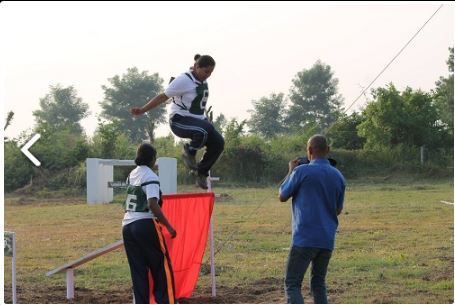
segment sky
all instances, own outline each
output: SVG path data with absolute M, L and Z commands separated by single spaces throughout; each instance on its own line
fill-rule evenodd
M 102 85 L 109 85 L 108 78 L 126 73 L 127 68 L 135 67 L 150 74 L 158 73 L 166 85 L 170 77 L 186 71 L 192 63 L 195 53 L 212 55 L 216 62 L 216 68 L 209 79 L 210 97 L 207 104 L 213 106 L 214 114 L 223 113 L 227 118 L 248 119 L 253 101 L 274 93 L 288 94 L 297 73 L 312 66 L 318 60 L 329 65 L 339 81 L 338 90 L 343 97 L 346 108 L 351 104 L 440 6 L 444 5 L 400 55 L 373 84 L 372 89 L 392 83 L 400 90 L 408 87 L 430 91 L 439 77 L 448 75 L 447 61 L 449 54 L 448 48 L 454 46 L 454 2 L 215 2 L 25 2 L 17 3 L 1 2 L 0 7 L 0 97 L 3 101 L 3 123 L 9 110 L 16 114 L 4 135 L 14 137 L 35 125 L 32 111 L 39 109 L 39 99 L 47 94 L 51 85 L 73 86 L 83 101 L 89 105 L 90 115 L 81 122 L 87 134 L 91 136 L 96 128 L 103 98 Z M 350 110 L 361 110 L 370 96 L 368 90 L 366 96 L 361 96 Z M 157 136 L 165 136 L 171 132 L 165 123 L 158 128 Z

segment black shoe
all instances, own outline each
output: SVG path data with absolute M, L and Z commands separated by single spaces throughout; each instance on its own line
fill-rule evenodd
M 201 188 L 205 190 L 209 189 L 208 188 L 207 181 L 207 176 L 206 176 L 202 174 L 198 174 L 196 178 L 196 184 Z
M 191 170 L 197 170 L 197 163 L 195 157 L 195 155 L 190 154 L 188 144 L 184 144 L 184 149 L 182 154 L 182 158 L 187 168 Z

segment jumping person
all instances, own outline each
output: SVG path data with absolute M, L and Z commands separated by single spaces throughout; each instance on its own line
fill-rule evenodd
M 160 207 L 161 199 L 158 176 L 152 170 L 156 160 L 156 151 L 152 145 L 145 143 L 138 147 L 135 160 L 137 166 L 129 175 L 127 181 L 127 198 L 124 204 L 125 215 L 122 221 L 124 246 L 127 256 L 133 284 L 135 303 L 148 304 L 150 295 L 148 273 L 152 275 L 154 286 L 154 296 L 157 303 L 171 304 L 175 303 L 175 288 L 173 274 L 160 223 L 166 227 L 172 238 L 176 237 L 176 232 L 163 213 Z
M 164 92 L 154 97 L 142 107 L 134 107 L 129 111 L 134 115 L 140 115 L 154 108 L 172 98 L 172 102 L 169 121 L 172 132 L 177 136 L 181 138 L 187 138 L 192 141 L 184 145 L 182 157 L 186 166 L 197 174 L 196 182 L 200 188 L 207 189 L 207 178 L 209 171 L 221 154 L 224 149 L 224 139 L 207 118 L 205 114 L 205 110 L 209 93 L 207 81 L 215 67 L 215 61 L 211 56 L 198 54 L 194 56 L 195 63 L 191 69 L 172 80 Z M 195 158 L 197 151 L 205 146 L 206 150 L 199 163 L 197 163 Z

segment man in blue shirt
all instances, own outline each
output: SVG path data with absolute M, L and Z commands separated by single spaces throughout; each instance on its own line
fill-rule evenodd
M 279 190 L 279 198 L 282 203 L 292 197 L 292 244 L 288 259 L 285 281 L 285 290 L 288 303 L 304 303 L 301 291 L 302 280 L 311 261 L 312 264 L 311 281 L 311 289 L 314 299 L 314 303 L 327 303 L 327 297 L 325 279 L 329 262 L 334 248 L 335 236 L 338 223 L 338 215 L 342 212 L 345 189 L 345 180 L 340 171 L 330 165 L 327 156 L 329 149 L 326 138 L 321 135 L 314 135 L 307 142 L 307 156 L 311 163 L 299 165 L 298 158 L 289 162 L 289 171 Z

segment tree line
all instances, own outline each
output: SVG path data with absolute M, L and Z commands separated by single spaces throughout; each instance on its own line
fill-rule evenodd
M 453 48 L 449 48 L 447 64 L 449 73 L 435 81 L 435 88 L 429 92 L 408 87 L 401 91 L 391 83 L 384 87 L 372 89 L 372 98 L 363 109 L 347 114 L 342 106 L 343 98 L 338 91 L 338 80 L 330 66 L 318 60 L 312 67 L 302 70 L 295 75 L 288 93 L 275 93 L 253 100 L 248 119 L 241 121 L 235 118 L 227 118 L 221 112 L 213 117 L 214 123 L 226 139 L 225 152 L 213 170 L 224 177 L 225 181 L 236 183 L 276 183 L 286 171 L 286 163 L 292 158 L 304 154 L 306 141 L 313 133 L 322 133 L 327 136 L 332 148 L 332 156 L 338 158 L 341 169 L 349 176 L 361 175 L 365 170 L 377 171 L 385 167 L 394 168 L 408 164 L 411 168 L 419 165 L 419 151 L 423 146 L 428 156 L 427 164 L 444 167 L 453 165 Z M 104 92 L 103 100 L 99 102 L 102 109 L 94 135 L 88 138 L 80 122 L 90 114 L 88 105 L 78 95 L 74 86 L 64 87 L 58 84 L 50 87 L 49 93 L 40 99 L 40 108 L 34 111 L 35 125 L 32 130 L 23 131 L 21 135 L 12 139 L 5 138 L 5 191 L 11 191 L 29 185 L 52 189 L 66 187 L 85 188 L 85 161 L 86 157 L 133 159 L 137 145 L 143 141 L 152 142 L 157 148 L 160 155 L 180 158 L 181 143 L 175 143 L 172 136 L 156 138 L 155 133 L 157 126 L 168 121 L 164 104 L 141 117 L 132 117 L 128 111 L 131 107 L 143 105 L 145 101 L 163 91 L 163 79 L 157 74 L 150 74 L 133 67 L 120 76 L 116 75 L 108 80 L 108 85 L 101 85 Z M 21 154 L 19 147 L 35 133 L 41 133 L 41 138 L 30 151 L 38 157 L 43 165 L 37 169 Z M 179 182 L 192 181 L 179 161 Z M 14 114 L 9 111 L 4 129 L 10 125 Z M 122 170 L 117 175 L 121 180 Z

